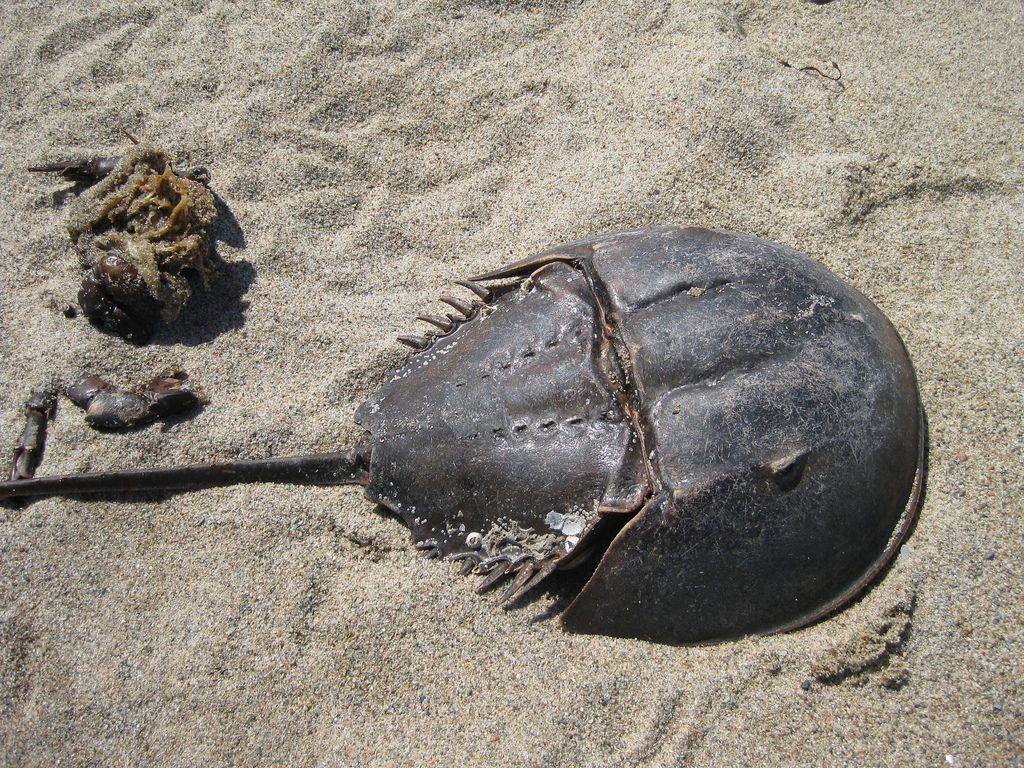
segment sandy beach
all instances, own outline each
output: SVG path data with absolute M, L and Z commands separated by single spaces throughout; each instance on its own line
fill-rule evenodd
M 409 353 L 398 342 L 457 280 L 591 234 L 668 223 L 736 230 L 782 243 L 815 258 L 877 303 L 901 333 L 915 365 L 930 430 L 927 493 L 916 527 L 887 576 L 849 609 L 800 631 L 697 648 L 563 633 L 556 615 L 579 586 L 569 573 L 515 609 L 505 611 L 448 563 L 421 557 L 400 522 L 378 512 L 356 487 L 243 486 L 129 500 L 52 498 L 0 509 L 0 766 L 1024 766 L 1024 269 L 1024 7 L 1016 0 L 965 3 L 847 0 L 829 2 L 498 0 L 114 3 L 7 2 L 0 16 L 0 443 L 14 449 L 29 392 L 93 372 L 126 387 L 179 367 L 209 402 L 197 412 L 126 433 L 97 433 L 67 399 L 58 405 L 40 475 L 339 450 L 361 436 L 352 415 Z M 177 167 L 206 166 L 221 214 L 213 228 L 220 276 L 140 348 L 63 311 L 75 302 L 81 275 L 66 230 L 71 184 L 25 170 L 32 163 L 125 152 L 128 133 L 163 147 Z

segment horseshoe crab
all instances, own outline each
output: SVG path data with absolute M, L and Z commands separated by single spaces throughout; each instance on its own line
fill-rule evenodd
M 566 630 L 689 644 L 799 628 L 833 611 L 864 589 L 896 552 L 919 506 L 924 464 L 924 425 L 913 368 L 896 330 L 869 300 L 808 257 L 767 241 L 722 231 L 660 227 L 603 235 L 563 245 L 462 283 L 479 297 L 472 303 L 445 296 L 458 315 L 423 318 L 438 330 L 401 339 L 415 351 L 354 417 L 366 430 L 361 442 L 345 453 L 0 482 L 0 496 L 197 488 L 243 482 L 354 483 L 408 524 L 416 547 L 485 576 L 481 589 L 508 578 L 502 599 L 515 601 L 555 571 L 589 556 L 597 561 L 590 579 L 561 615 Z

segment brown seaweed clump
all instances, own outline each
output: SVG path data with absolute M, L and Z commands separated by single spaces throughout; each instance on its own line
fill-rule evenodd
M 217 216 L 213 193 L 203 184 L 204 172 L 175 173 L 166 154 L 152 145 L 140 144 L 121 157 L 113 171 L 77 199 L 67 225 L 85 275 L 77 299 L 91 323 L 139 345 L 146 342 L 158 323 L 174 321 L 192 294 L 189 275 L 196 275 L 206 289 L 215 273 L 210 260 L 211 249 L 208 228 Z

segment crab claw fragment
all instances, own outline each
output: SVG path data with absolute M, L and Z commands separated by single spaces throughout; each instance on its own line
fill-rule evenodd
M 34 392 L 25 404 L 26 425 L 16 447 L 8 479 L 14 481 L 33 477 L 42 457 L 45 443 L 47 424 L 53 417 L 56 407 L 56 394 L 51 391 Z
M 30 167 L 26 170 L 31 172 L 42 173 L 56 173 L 66 180 L 85 186 L 90 186 L 98 182 L 112 172 L 119 162 L 120 157 L 106 157 L 98 156 L 88 159 L 62 161 Z
M 180 371 L 166 371 L 132 393 L 113 386 L 97 376 L 88 376 L 67 387 L 65 393 L 75 404 L 86 410 L 86 420 L 89 425 L 101 430 L 115 430 L 133 428 L 190 408 L 198 404 L 198 397 L 191 391 L 181 387 L 188 374 Z

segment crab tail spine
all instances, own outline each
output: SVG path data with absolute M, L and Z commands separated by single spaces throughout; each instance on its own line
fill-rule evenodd
M 354 450 L 349 452 L 189 465 L 176 467 L 43 477 L 0 482 L 0 499 L 27 496 L 97 493 L 105 494 L 150 491 L 183 491 L 245 483 L 274 482 L 310 485 L 367 484 L 369 471 L 363 458 Z

